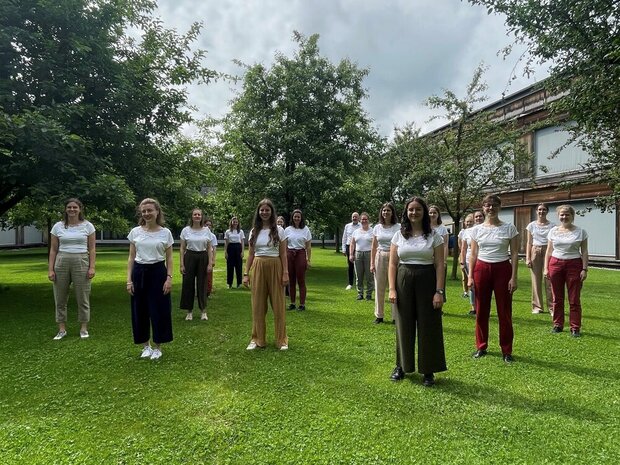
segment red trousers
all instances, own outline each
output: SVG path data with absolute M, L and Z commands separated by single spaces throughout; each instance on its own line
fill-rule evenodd
M 305 281 L 305 277 L 307 266 L 307 258 L 306 249 L 287 249 L 287 257 L 289 277 L 289 289 L 290 299 L 292 303 L 296 303 L 296 286 L 299 285 L 300 301 L 300 305 L 305 305 L 307 291 Z
M 514 336 L 512 322 L 512 295 L 507 288 L 512 274 L 512 267 L 510 261 L 495 263 L 488 263 L 477 259 L 473 273 L 474 289 L 476 298 L 475 302 L 476 312 L 476 345 L 478 350 L 486 350 L 488 346 L 489 323 L 492 293 L 495 297 L 499 324 L 499 342 L 503 355 L 511 355 Z
M 551 257 L 549 261 L 548 272 L 552 290 L 553 302 L 553 324 L 563 328 L 565 316 L 564 314 L 565 286 L 568 290 L 570 330 L 580 330 L 582 313 L 580 298 L 582 283 L 580 276 L 583 265 L 581 258 L 564 260 Z

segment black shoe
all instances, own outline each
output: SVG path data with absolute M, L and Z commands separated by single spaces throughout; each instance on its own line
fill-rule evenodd
M 504 362 L 509 363 L 513 363 L 514 361 L 514 359 L 512 355 L 510 354 L 506 354 L 502 356 L 504 357 L 503 358 Z
M 359 294 L 356 299 L 357 300 L 364 300 L 364 299 L 363 295 Z
M 476 313 L 475 309 L 471 309 L 468 313 L 470 315 L 474 315 L 475 317 Z
M 395 325 L 396 324 L 395 319 L 392 319 L 391 322 L 391 324 Z
M 305 305 L 300 305 L 298 308 L 299 311 L 304 311 L 306 310 Z
M 367 301 L 369 301 L 373 300 L 372 295 L 367 295 L 366 298 Z
M 487 355 L 487 351 L 485 350 L 478 350 L 474 352 L 472 356 L 473 358 L 478 359 Z
M 571 335 L 572 337 L 577 338 L 581 337 L 580 330 L 576 330 L 575 329 L 571 330 Z
M 376 324 L 380 324 L 384 322 L 383 318 L 376 318 L 373 323 Z
M 400 366 L 396 366 L 393 371 L 390 377 L 391 381 L 400 381 L 405 378 L 405 374 L 404 372 Z
M 554 326 L 551 331 L 551 333 L 561 333 L 563 330 L 563 328 L 559 326 Z
M 427 387 L 431 387 L 435 384 L 434 375 L 434 374 L 430 373 L 432 374 L 425 374 L 423 378 L 423 383 L 422 381 L 423 386 Z
M 292 303 L 288 306 L 288 310 L 294 310 L 296 309 L 296 305 Z

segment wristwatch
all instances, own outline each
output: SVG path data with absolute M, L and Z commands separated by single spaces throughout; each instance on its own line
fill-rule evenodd
M 436 289 L 436 293 L 442 295 L 446 294 L 445 293 L 445 290 L 443 289 Z

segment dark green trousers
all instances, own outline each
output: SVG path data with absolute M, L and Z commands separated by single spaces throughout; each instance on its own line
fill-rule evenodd
M 396 285 L 397 301 L 395 316 L 396 328 L 396 362 L 406 373 L 416 371 L 415 358 L 415 346 L 417 334 L 418 352 L 418 373 L 429 374 L 447 370 L 445 356 L 441 309 L 433 308 L 433 299 L 436 288 L 436 273 L 434 265 L 410 265 L 400 264 L 398 268 Z

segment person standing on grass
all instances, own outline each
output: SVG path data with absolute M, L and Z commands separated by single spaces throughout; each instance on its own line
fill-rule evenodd
M 83 340 L 89 337 L 88 326 L 90 319 L 90 303 L 91 281 L 95 275 L 96 247 L 95 228 L 90 222 L 85 220 L 82 202 L 75 198 L 70 198 L 65 203 L 65 209 L 62 221 L 57 222 L 52 228 L 50 234 L 50 251 L 48 269 L 48 278 L 53 284 L 56 320 L 58 327 L 58 332 L 53 340 L 62 340 L 66 335 L 67 305 L 71 283 L 73 284 L 78 310 L 78 320 L 81 326 L 80 331 L 80 336 Z
M 353 232 L 361 227 L 361 224 L 359 222 L 359 212 L 353 212 L 351 216 L 351 222 L 345 225 L 341 242 L 342 246 L 342 251 L 345 256 L 347 260 L 348 268 L 348 284 L 345 290 L 351 290 L 353 285 L 355 275 L 354 272 L 354 263 L 350 259 L 350 248 L 351 240 Z
M 547 220 L 548 208 L 546 204 L 542 203 L 536 207 L 537 219 L 527 225 L 526 265 L 531 270 L 532 300 L 532 313 L 537 314 L 544 313 L 543 296 L 543 285 L 545 290 L 547 308 L 551 309 L 552 303 L 551 287 L 548 280 L 543 280 L 543 271 L 547 246 L 547 236 L 555 224 Z
M 131 296 L 132 327 L 134 343 L 143 345 L 141 358 L 159 359 L 162 355 L 161 344 L 173 341 L 171 295 L 173 264 L 173 238 L 170 230 L 164 227 L 164 214 L 158 201 L 147 197 L 137 206 L 140 217 L 139 225 L 131 230 L 128 237 L 130 243 L 127 273 L 127 291 Z M 150 342 L 151 337 L 150 332 L 152 326 L 152 336 L 153 348 Z
M 484 223 L 471 229 L 471 252 L 469 266 L 470 273 L 468 283 L 469 287 L 474 287 L 476 298 L 476 342 L 477 350 L 473 353 L 474 358 L 479 359 L 487 354 L 489 322 L 492 295 L 495 295 L 499 324 L 499 340 L 504 362 L 509 363 L 514 361 L 512 354 L 514 333 L 512 323 L 512 295 L 517 289 L 518 255 L 518 231 L 513 224 L 502 222 L 499 218 L 499 213 L 501 209 L 501 199 L 496 195 L 487 195 L 483 201 L 483 209 L 485 216 Z
M 216 251 L 218 243 L 217 236 L 213 232 L 213 227 L 211 219 L 205 219 L 205 227 L 209 230 L 211 246 L 212 250 L 212 265 L 207 272 L 207 297 L 209 297 L 213 291 L 213 271 L 215 267 L 216 257 Z
M 386 202 L 381 207 L 379 211 L 379 220 L 378 224 L 374 226 L 371 253 L 370 272 L 374 274 L 375 290 L 375 324 L 383 323 L 384 317 L 385 291 L 388 281 L 388 269 L 391 241 L 393 237 L 400 229 L 400 225 L 396 220 L 396 214 L 395 209 L 392 203 Z M 394 318 L 394 309 L 392 308 L 391 317 Z
M 449 254 L 449 232 L 447 228 L 442 224 L 441 212 L 438 206 L 432 204 L 429 208 L 429 213 L 431 221 L 431 227 L 440 235 L 441 235 L 444 241 L 444 258 L 446 262 L 444 265 L 444 270 L 446 274 L 444 277 L 444 282 L 448 281 L 447 280 L 447 262 Z M 447 296 L 445 293 L 443 297 L 445 304 L 447 301 Z
M 285 230 L 285 234 L 287 241 L 287 257 L 290 282 L 289 287 L 289 291 L 291 302 L 288 309 L 293 311 L 296 307 L 296 290 L 297 282 L 299 285 L 300 303 L 298 309 L 304 312 L 307 292 L 305 281 L 306 270 L 311 266 L 311 244 L 312 236 L 301 210 L 297 209 L 292 212 L 290 225 Z
M 470 256 L 471 230 L 474 227 L 475 223 L 474 217 L 475 213 L 472 213 L 467 215 L 464 221 L 464 229 L 461 230 L 458 237 L 459 241 L 459 248 L 460 252 L 459 261 L 463 278 L 465 289 L 464 297 L 468 297 L 470 302 L 470 306 L 469 315 L 475 315 L 474 298 L 474 290 L 468 286 L 469 269 L 468 265 Z M 481 222 L 485 221 L 482 212 L 475 212 L 480 213 Z
M 548 235 L 548 245 L 545 256 L 544 275 L 551 283 L 553 299 L 553 333 L 563 332 L 564 320 L 564 288 L 568 288 L 570 330 L 573 337 L 580 337 L 581 331 L 582 310 L 580 296 L 583 283 L 587 277 L 589 255 L 588 254 L 588 235 L 586 231 L 574 224 L 575 210 L 569 205 L 560 205 L 556 210 L 561 225 L 552 228 Z
M 252 317 L 252 338 L 246 350 L 253 350 L 266 347 L 266 326 L 265 319 L 268 308 L 268 298 L 270 302 L 274 316 L 276 345 L 281 351 L 288 350 L 288 339 L 286 331 L 284 286 L 288 285 L 289 279 L 287 256 L 287 242 L 284 229 L 276 224 L 276 213 L 273 203 L 268 199 L 264 199 L 259 202 L 254 217 L 253 226 L 249 236 L 249 248 L 246 272 L 244 273 L 243 284 L 251 289 Z
M 420 197 L 414 197 L 407 202 L 402 215 L 400 231 L 396 232 L 391 241 L 389 264 L 389 300 L 396 308 L 396 366 L 390 377 L 393 381 L 401 381 L 407 373 L 415 371 L 415 343 L 417 334 L 418 350 L 418 372 L 423 373 L 423 385 L 429 387 L 435 385 L 434 373 L 447 371 L 444 345 L 442 321 L 442 312 L 444 288 L 444 268 L 445 264 L 443 238 L 439 233 L 431 228 L 428 206 Z
M 180 270 L 182 277 L 182 288 L 180 304 L 180 308 L 187 311 L 186 320 L 191 321 L 193 316 L 194 299 L 198 298 L 198 306 L 201 312 L 201 320 L 207 320 L 207 275 L 211 268 L 212 262 L 211 232 L 204 224 L 204 215 L 201 209 L 196 208 L 192 210 L 188 225 L 180 233 Z
M 233 274 L 236 274 L 237 289 L 242 285 L 242 265 L 244 250 L 244 246 L 245 236 L 243 231 L 240 227 L 238 218 L 233 216 L 229 223 L 229 227 L 224 234 L 225 244 L 225 257 L 227 264 L 227 283 L 229 290 L 232 286 L 233 282 Z
M 370 227 L 369 216 L 365 211 L 360 216 L 361 227 L 355 230 L 351 236 L 349 260 L 355 264 L 356 285 L 358 294 L 357 300 L 364 300 L 364 281 L 366 281 L 366 300 L 372 300 L 372 295 L 374 288 L 374 280 L 370 268 L 370 259 L 373 236 L 373 229 Z

